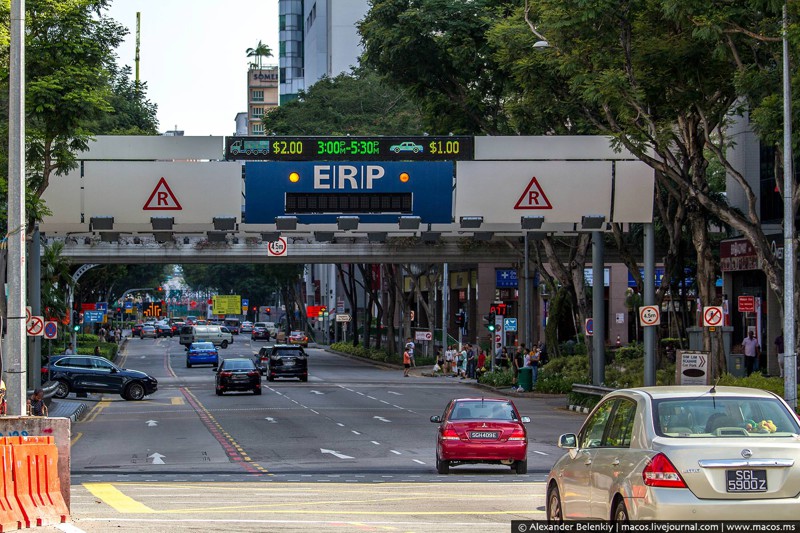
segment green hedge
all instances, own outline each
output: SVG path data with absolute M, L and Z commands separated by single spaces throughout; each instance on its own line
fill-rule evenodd
M 330 346 L 332 350 L 367 359 L 394 364 L 402 365 L 402 354 L 393 354 L 383 349 L 367 348 L 362 345 L 354 346 L 350 343 L 343 342 L 335 343 Z M 417 366 L 427 366 L 435 364 L 435 357 L 426 357 L 418 355 L 415 360 Z

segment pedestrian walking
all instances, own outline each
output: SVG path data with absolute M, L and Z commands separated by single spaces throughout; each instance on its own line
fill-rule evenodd
M 525 349 L 525 344 L 522 344 L 516 348 L 514 353 L 512 357 L 511 365 L 512 369 L 512 389 L 516 391 L 522 391 L 523 389 L 518 383 L 519 369 L 523 366 L 524 362 L 524 358 L 523 354 Z
M 752 374 L 757 360 L 760 355 L 760 350 L 759 341 L 755 337 L 754 331 L 750 330 L 747 337 L 743 341 L 742 343 L 744 354 L 746 372 L 748 376 Z
M 74 355 L 75 353 L 75 351 L 72 343 L 69 343 L 67 347 L 64 351 L 64 355 Z
M 450 376 L 452 372 L 453 354 L 453 348 L 451 344 L 449 347 L 448 345 L 445 354 L 443 371 L 446 376 Z
M 7 403 L 5 398 L 6 394 L 6 386 L 4 381 L 0 379 L 0 416 L 5 416 L 7 413 Z
M 408 346 L 403 353 L 404 377 L 409 377 L 409 374 L 411 366 L 411 359 Z

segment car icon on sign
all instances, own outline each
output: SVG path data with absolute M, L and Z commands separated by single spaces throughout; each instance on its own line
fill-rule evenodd
M 418 153 L 423 151 L 423 146 L 410 141 L 407 141 L 400 144 L 391 146 L 389 150 L 396 153 L 405 152 L 409 152 Z

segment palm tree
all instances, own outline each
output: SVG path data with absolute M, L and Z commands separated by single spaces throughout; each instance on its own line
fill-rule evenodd
M 263 43 L 260 39 L 256 48 L 248 48 L 246 51 L 248 58 L 252 57 L 255 58 L 255 62 L 251 63 L 252 67 L 262 68 L 262 58 L 267 57 L 273 57 L 273 53 L 269 46 Z

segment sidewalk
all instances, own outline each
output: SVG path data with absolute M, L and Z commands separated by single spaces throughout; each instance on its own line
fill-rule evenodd
M 489 385 L 478 383 L 476 379 L 463 379 L 456 377 L 448 376 L 438 373 L 433 373 L 433 366 L 425 366 L 423 367 L 412 367 L 410 373 L 412 377 L 429 378 L 443 380 L 448 382 L 465 384 L 491 391 L 507 396 L 523 398 L 546 398 L 555 399 L 562 398 L 566 408 L 566 395 L 559 395 L 539 393 L 534 391 L 528 392 L 519 392 L 514 390 L 510 387 L 494 387 Z

